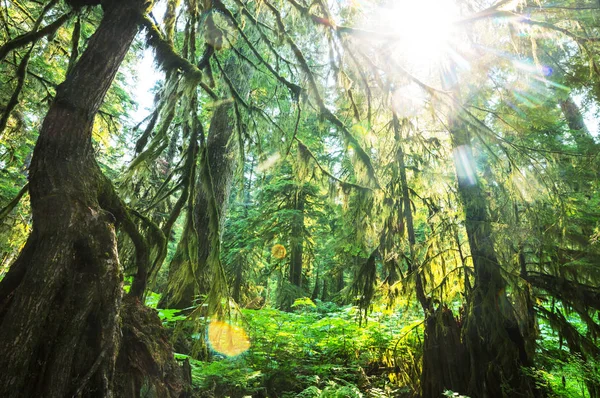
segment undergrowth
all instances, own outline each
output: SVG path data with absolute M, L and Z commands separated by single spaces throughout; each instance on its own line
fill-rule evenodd
M 250 342 L 250 348 L 238 356 L 225 356 L 210 346 L 210 359 L 206 361 L 197 360 L 187 353 L 176 353 L 176 359 L 190 361 L 195 396 L 206 398 L 280 397 L 289 398 L 417 397 L 420 389 L 421 357 L 423 334 L 422 322 L 423 314 L 414 307 L 404 306 L 404 310 L 388 311 L 383 307 L 373 309 L 366 322 L 359 326 L 357 308 L 350 306 L 340 307 L 332 303 L 313 302 L 306 298 L 295 301 L 292 313 L 269 308 L 258 310 L 243 309 L 227 322 L 245 332 Z M 551 397 L 589 397 L 585 381 L 591 377 L 598 379 L 598 364 L 571 354 L 561 339 L 545 322 L 540 321 L 536 368 L 525 369 Z M 158 310 L 165 326 L 172 329 L 186 319 L 176 310 Z M 155 305 L 158 297 L 150 296 L 147 304 Z M 461 397 L 459 393 L 447 391 L 444 396 Z M 584 327 L 579 319 L 570 319 L 577 327 Z M 195 334 L 189 339 L 198 340 L 202 336 Z
M 357 310 L 353 307 L 339 307 L 331 303 L 313 303 L 305 299 L 296 303 L 294 312 L 285 312 L 274 309 L 243 310 L 230 322 L 244 328 L 252 345 L 247 351 L 235 357 L 228 357 L 213 350 L 211 361 L 207 362 L 196 360 L 187 355 L 177 353 L 177 359 L 190 359 L 194 387 L 201 397 L 297 397 L 301 398 L 318 397 L 374 397 L 411 396 L 418 384 L 420 369 L 420 347 L 422 340 L 422 328 L 416 311 L 394 312 L 373 312 L 365 325 L 359 326 L 356 320 Z M 166 325 L 175 323 L 175 315 L 170 312 L 160 312 Z

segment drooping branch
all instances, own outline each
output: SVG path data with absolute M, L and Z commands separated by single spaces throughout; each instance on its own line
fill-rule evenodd
M 525 278 L 529 283 L 538 288 L 545 290 L 553 296 L 563 301 L 575 304 L 578 303 L 588 307 L 600 310 L 600 290 L 596 287 L 575 282 L 562 277 L 530 271 Z
M 216 4 L 218 8 L 232 23 L 254 55 L 268 70 L 276 79 L 287 87 L 290 91 L 294 100 L 299 98 L 301 91 L 301 87 L 289 81 L 279 74 L 263 57 L 252 43 L 229 10 L 224 6 L 220 0 L 216 0 Z M 281 59 L 280 55 L 270 46 L 270 41 L 262 31 L 258 22 L 252 14 L 247 10 L 245 6 L 240 0 L 236 0 L 236 4 L 240 7 L 244 15 L 248 17 L 248 18 L 256 28 L 260 35 L 262 40 L 268 45 L 272 53 L 279 59 Z
M 432 309 L 425 295 L 423 283 L 423 279 L 419 270 L 412 269 L 411 265 L 416 259 L 414 248 L 416 244 L 416 237 L 413 219 L 413 213 L 411 209 L 411 202 L 409 194 L 409 189 L 406 171 L 405 157 L 402 145 L 402 127 L 396 113 L 393 113 L 393 118 L 392 123 L 398 148 L 397 153 L 398 168 L 402 194 L 402 201 L 403 215 L 406 222 L 410 254 L 411 258 L 409 263 L 408 272 L 415 272 L 416 295 L 423 309 L 426 313 Z
M 566 319 L 562 313 L 549 311 L 545 308 L 540 306 L 536 306 L 535 309 L 542 317 L 546 318 L 555 329 L 559 331 L 561 335 L 565 338 L 569 347 L 573 353 L 583 354 L 584 353 L 590 354 L 596 357 L 600 357 L 600 348 L 592 341 L 579 333 L 575 327 Z
M 18 193 L 6 206 L 1 209 L 0 210 L 0 221 L 4 219 L 18 204 L 22 198 L 28 190 L 29 186 L 29 184 L 25 184 L 25 185 Z
M 298 145 L 298 149 L 313 159 L 313 160 L 321 172 L 333 180 L 340 184 L 340 185 L 345 191 L 347 188 L 351 188 L 363 191 L 371 191 L 374 189 L 353 183 L 342 180 L 332 174 L 321 165 L 316 156 L 298 137 L 294 137 L 294 138 Z
M 13 93 L 0 119 L 0 137 L 1 137 L 8 123 L 10 115 L 19 102 L 19 97 L 23 88 L 27 74 L 27 69 L 31 54 L 34 47 L 33 44 L 28 51 L 23 57 L 18 67 L 17 72 L 17 84 Z
M 359 312 L 359 324 L 363 321 L 367 321 L 368 310 L 375 294 L 375 285 L 377 277 L 377 267 L 376 260 L 380 253 L 380 248 L 376 247 L 371 253 L 368 258 L 360 266 L 357 272 L 357 275 L 352 285 L 351 289 L 354 295 L 358 297 Z
M 0 61 L 4 59 L 9 52 L 16 49 L 38 41 L 40 38 L 54 34 L 74 13 L 70 12 L 63 15 L 52 23 L 39 30 L 23 34 L 9 41 L 0 48 Z
M 17 69 L 17 85 L 8 103 L 0 120 L 0 137 L 7 125 L 11 113 L 18 104 L 19 100 L 19 96 L 23 88 L 27 74 L 28 64 L 33 50 L 37 41 L 41 39 L 42 35 L 36 38 L 32 36 L 33 38 L 31 42 L 32 44 L 28 52 L 23 57 Z M 0 62 L 5 56 L 11 50 L 27 44 L 26 42 L 18 43 L 19 37 L 0 47 Z M 52 0 L 45 6 L 36 20 L 32 29 L 32 32 L 36 31 L 39 27 L 48 11 L 58 3 L 58 0 Z M 56 26 L 56 30 L 63 24 L 62 23 Z M 68 20 L 69 14 L 65 14 Z M 12 45 L 17 47 L 10 47 L 12 42 Z
M 301 50 L 287 32 L 279 10 L 266 0 L 264 3 L 274 16 L 279 30 L 292 50 L 303 72 L 307 77 L 310 88 L 316 100 L 321 115 L 338 129 L 342 134 L 344 138 L 353 148 L 362 164 L 366 167 L 368 175 L 373 184 L 376 188 L 380 188 L 374 169 L 369 156 L 364 150 L 357 140 L 348 129 L 342 121 L 327 108 L 318 88 L 314 75 L 308 63 Z
M 201 125 L 192 127 L 188 124 L 187 125 L 189 140 L 187 151 L 185 156 L 186 158 L 181 179 L 183 189 L 180 196 L 171 211 L 167 220 L 161 229 L 164 237 L 170 236 L 173 226 L 180 215 L 184 207 L 190 200 L 194 192 L 194 183 L 196 175 L 196 170 L 198 149 L 198 136 L 200 133 Z M 159 246 L 159 251 L 150 271 L 150 277 L 153 281 L 167 256 L 167 239 Z M 196 117 L 194 108 L 198 105 L 194 98 L 191 102 L 192 113 L 192 117 Z M 198 130 L 193 128 L 198 126 Z

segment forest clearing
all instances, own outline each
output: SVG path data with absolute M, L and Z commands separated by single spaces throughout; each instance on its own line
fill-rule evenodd
M 600 1 L 589 0 L 1 0 L 0 17 L 0 398 L 108 397 L 113 398 L 348 398 L 435 397 L 490 398 L 600 397 Z

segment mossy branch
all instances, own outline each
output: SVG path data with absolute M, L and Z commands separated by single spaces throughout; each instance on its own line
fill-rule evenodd
M 298 46 L 287 32 L 279 10 L 268 1 L 264 1 L 264 3 L 274 16 L 279 30 L 292 50 L 302 70 L 308 78 L 309 85 L 317 102 L 321 115 L 339 130 L 348 144 L 352 145 L 359 159 L 367 169 L 367 173 L 376 188 L 381 188 L 377 179 L 375 171 L 369 156 L 341 120 L 330 111 L 326 106 L 316 84 L 316 80 L 306 59 Z
M 52 23 L 39 30 L 26 33 L 15 38 L 7 42 L 7 43 L 0 47 L 0 61 L 4 59 L 9 52 L 16 49 L 38 41 L 42 38 L 53 34 L 73 15 L 73 11 L 63 15 Z
M 30 58 L 34 46 L 33 44 L 28 51 L 23 57 L 18 67 L 17 72 L 17 84 L 13 93 L 0 119 L 0 138 L 8 123 L 10 115 L 19 102 L 19 97 L 23 88 L 27 72 L 28 65 Z
M 580 304 L 600 311 L 600 290 L 596 287 L 590 286 L 567 280 L 566 278 L 553 276 L 553 275 L 539 273 L 530 271 L 525 279 L 534 286 L 544 290 L 561 300 L 571 303 L 573 305 Z
M 320 171 L 331 179 L 340 184 L 341 187 L 345 190 L 351 188 L 363 191 L 371 191 L 374 189 L 353 183 L 342 180 L 332 174 L 321 165 L 316 156 L 298 137 L 294 137 L 298 145 L 299 150 L 303 152 L 311 158 L 312 158 L 316 165 Z
M 180 70 L 190 79 L 200 81 L 202 77 L 202 72 L 194 65 L 187 60 L 176 53 L 172 45 L 167 40 L 163 38 L 159 30 L 153 22 L 148 17 L 144 16 L 141 20 L 141 24 L 146 30 L 146 37 L 147 43 L 153 47 L 155 51 L 157 64 L 166 72 Z
M 569 347 L 572 352 L 581 354 L 585 353 L 590 354 L 596 357 L 600 356 L 600 348 L 592 341 L 579 333 L 576 328 L 572 326 L 562 313 L 550 311 L 541 306 L 536 306 L 535 309 L 541 316 L 548 320 L 553 327 L 560 332 L 560 333 L 566 340 Z
M 24 186 L 18 193 L 5 207 L 0 210 L 0 221 L 4 219 L 18 204 L 22 198 L 28 190 L 29 186 L 29 184 L 25 184 Z
M 190 191 L 193 191 L 193 186 L 196 174 L 197 155 L 199 150 L 198 145 L 198 139 L 199 131 L 192 129 L 189 126 L 185 128 L 189 130 L 189 142 L 185 157 L 186 157 L 183 168 L 181 180 L 182 180 L 183 190 L 178 200 L 173 208 L 169 217 L 162 229 L 164 235 L 166 236 L 170 235 L 171 230 L 182 210 L 185 204 L 188 200 L 190 196 Z M 196 101 L 192 101 L 192 108 L 196 108 Z M 195 118 L 195 110 L 192 110 L 192 114 Z
M 154 48 L 155 51 L 157 64 L 166 72 L 181 71 L 187 79 L 191 82 L 199 84 L 202 89 L 215 100 L 219 98 L 210 87 L 202 81 L 202 73 L 200 69 L 190 62 L 175 52 L 174 48 L 168 41 L 163 38 L 161 33 L 154 23 L 147 16 L 143 16 L 140 23 L 146 30 L 146 35 L 147 43 Z

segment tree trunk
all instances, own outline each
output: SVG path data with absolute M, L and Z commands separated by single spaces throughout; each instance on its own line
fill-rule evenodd
M 194 229 L 193 210 L 193 205 L 188 205 L 183 232 L 179 241 L 174 255 L 169 265 L 168 280 L 166 290 L 158 304 L 158 308 L 168 308 L 183 309 L 191 307 L 197 290 L 195 270 L 195 259 L 190 257 L 191 251 L 197 247 L 196 234 Z
M 235 262 L 235 269 L 232 287 L 232 298 L 236 303 L 241 304 L 242 293 L 243 277 L 243 270 L 246 264 L 243 258 L 238 257 Z
M 425 333 L 423 347 L 423 368 L 421 378 L 422 397 L 440 397 L 444 391 L 449 390 L 460 392 L 466 391 L 468 383 L 469 367 L 468 356 L 464 344 L 461 340 L 461 323 L 455 317 L 451 310 L 445 306 L 441 306 L 432 313 L 427 315 L 425 321 Z
M 129 379 L 130 374 L 115 368 L 121 342 L 121 334 L 134 329 L 135 311 L 126 312 L 121 320 L 122 278 L 115 238 L 115 224 L 120 221 L 127 223 L 127 213 L 108 180 L 102 174 L 95 160 L 91 139 L 94 118 L 137 31 L 138 21 L 148 5 L 142 0 L 104 1 L 104 16 L 81 58 L 61 85 L 44 121 L 31 161 L 29 184 L 33 224 L 32 233 L 15 263 L 0 285 L 0 397 L 106 397 L 121 396 L 115 388 L 115 379 Z M 163 371 L 152 380 L 151 384 L 166 385 L 164 397 L 180 396 L 182 390 L 181 373 L 173 358 L 171 346 L 151 344 L 151 358 L 164 357 Z M 161 337 L 153 332 L 145 337 L 148 342 Z M 143 335 L 137 334 L 124 342 L 130 345 Z M 128 396 L 139 396 L 141 386 L 137 387 Z M 141 314 L 144 307 L 139 303 L 137 311 Z M 169 379 L 178 381 L 171 384 L 164 384 Z
M 182 263 L 183 267 L 179 267 L 177 262 L 172 263 L 169 271 L 167 291 L 163 302 L 166 307 L 181 309 L 191 307 L 197 295 L 207 293 L 209 289 L 209 277 L 207 273 L 207 262 L 211 248 L 211 239 L 221 239 L 210 235 L 209 225 L 211 216 L 209 210 L 209 197 L 199 182 L 192 216 L 197 238 L 197 262 L 188 263 Z M 237 148 L 236 141 L 231 139 L 235 130 L 235 122 L 231 115 L 233 105 L 228 102 L 217 107 L 212 117 L 207 142 L 208 162 L 213 180 L 214 193 L 219 209 L 219 225 L 223 225 L 236 164 L 236 155 Z M 193 269 L 189 269 L 190 264 Z
M 480 398 L 491 397 L 529 397 L 538 395 L 532 380 L 523 374 L 520 367 L 532 365 L 527 353 L 525 342 L 512 306 L 506 294 L 506 283 L 500 272 L 500 267 L 494 248 L 491 225 L 488 215 L 485 193 L 477 179 L 468 125 L 456 116 L 450 122 L 450 130 L 454 153 L 454 161 L 458 179 L 458 189 L 465 216 L 465 224 L 474 268 L 475 286 L 468 300 L 468 309 L 463 333 L 464 343 L 469 354 L 470 366 L 469 386 L 467 392 L 469 396 Z
M 320 291 L 320 284 L 319 269 L 319 265 L 317 265 L 317 269 L 315 279 L 315 283 L 311 296 L 311 298 L 314 302 L 314 300 L 318 299 Z
M 416 259 L 414 248 L 416 244 L 416 239 L 406 168 L 405 157 L 402 146 L 402 127 L 398 118 L 394 113 L 393 123 L 398 149 L 397 153 L 398 167 L 402 196 L 402 206 L 409 244 L 411 263 L 408 267 L 408 273 L 415 273 L 415 284 L 416 296 L 423 310 L 425 317 L 425 323 L 423 353 L 423 368 L 421 376 L 422 396 L 427 397 L 438 397 L 446 390 L 459 391 L 465 391 L 467 387 L 468 375 L 468 358 L 464 344 L 461 340 L 461 323 L 455 317 L 451 310 L 444 305 L 434 309 L 430 299 L 426 297 L 422 278 L 418 268 L 414 263 Z
M 579 108 L 572 98 L 570 96 L 565 99 L 558 102 L 566 120 L 572 136 L 580 152 L 593 154 L 596 146 L 595 142 L 586 125 L 582 114 Z
M 15 263 L 0 285 L 0 397 L 16 397 L 111 396 L 120 329 L 119 319 L 122 291 L 122 274 L 117 255 L 115 235 L 115 217 L 103 205 L 105 195 L 115 195 L 95 161 L 91 138 L 94 117 L 138 29 L 137 18 L 144 10 L 144 0 L 108 1 L 104 4 L 105 14 L 99 27 L 91 39 L 85 52 L 65 82 L 61 84 L 45 119 L 32 158 L 29 180 L 33 225 L 32 233 Z
M 344 273 L 342 268 L 340 268 L 335 274 L 335 289 L 334 293 L 338 293 L 342 291 L 343 290 L 345 286 Z
M 289 282 L 295 286 L 301 287 L 302 283 L 303 250 L 304 220 L 305 195 L 300 188 L 296 193 L 294 200 L 294 208 L 295 212 L 292 223 L 290 243 L 291 247 L 291 252 L 289 268 Z

